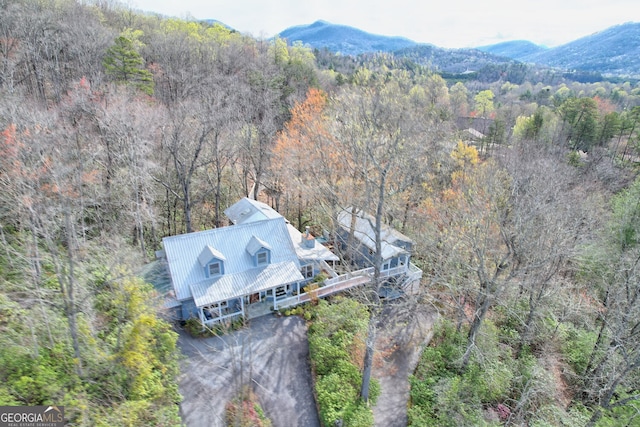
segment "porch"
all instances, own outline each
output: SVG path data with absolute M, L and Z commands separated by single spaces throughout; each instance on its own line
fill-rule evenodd
M 229 318 L 243 316 L 247 319 L 252 319 L 264 316 L 278 310 L 287 308 L 311 301 L 316 298 L 324 298 L 342 291 L 347 290 L 372 282 L 375 268 L 371 267 L 335 276 L 322 282 L 319 287 L 308 292 L 303 291 L 304 284 L 300 283 L 277 287 L 262 293 L 245 296 L 238 299 L 239 305 L 235 305 L 235 310 L 231 312 L 223 312 L 224 304 L 214 306 L 219 310 L 219 315 L 209 320 L 202 315 L 201 320 L 207 325 Z M 380 279 L 404 275 L 401 288 L 404 293 L 410 294 L 416 291 L 422 276 L 422 270 L 411 263 L 380 271 Z M 281 292 L 281 288 L 285 288 L 286 292 Z

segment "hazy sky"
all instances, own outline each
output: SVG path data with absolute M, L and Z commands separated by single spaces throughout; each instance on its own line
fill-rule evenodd
M 237 30 L 258 37 L 271 37 L 291 26 L 308 24 L 321 19 L 332 23 L 352 26 L 371 33 L 405 37 L 417 42 L 430 43 L 440 47 L 472 47 L 505 41 L 523 39 L 551 47 L 562 44 L 625 22 L 640 22 L 640 0 L 458 0 L 436 1 L 396 0 L 166 0 L 128 0 L 131 8 L 185 18 L 216 19 Z

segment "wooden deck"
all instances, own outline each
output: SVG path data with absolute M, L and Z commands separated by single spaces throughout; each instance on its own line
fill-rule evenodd
M 369 283 L 372 279 L 373 269 L 369 268 L 341 275 L 324 281 L 324 285 L 314 290 L 295 296 L 281 300 L 277 302 L 277 309 L 286 308 L 310 301 L 314 298 L 323 298 L 336 293 L 347 290 L 351 288 Z
M 308 302 L 316 298 L 324 298 L 333 294 L 370 283 L 373 279 L 374 273 L 374 268 L 369 268 L 351 272 L 325 280 L 320 287 L 309 292 L 302 292 L 298 295 L 277 300 L 275 306 L 275 310 L 284 309 Z M 402 266 L 380 272 L 380 278 L 386 278 L 403 274 L 407 276 L 403 285 L 404 292 L 409 293 L 413 293 L 409 286 L 418 284 L 422 275 L 422 271 L 411 263 L 409 266 Z M 274 311 L 274 305 L 273 301 L 263 301 L 244 305 L 244 314 L 247 319 L 252 319 L 268 315 Z M 229 317 L 236 316 L 242 312 L 231 314 Z

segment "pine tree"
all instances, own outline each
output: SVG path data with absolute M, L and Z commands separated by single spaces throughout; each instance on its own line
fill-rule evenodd
M 108 49 L 107 54 L 103 62 L 106 72 L 113 77 L 115 81 L 119 83 L 130 84 L 149 95 L 153 94 L 153 81 L 152 74 L 147 70 L 143 68 L 144 60 L 141 56 L 135 49 L 132 41 L 124 36 L 121 36 L 115 39 L 115 44 Z

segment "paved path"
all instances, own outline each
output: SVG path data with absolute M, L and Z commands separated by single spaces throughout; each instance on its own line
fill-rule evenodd
M 373 376 L 379 380 L 381 387 L 381 392 L 376 405 L 373 409 L 375 426 L 384 427 L 405 427 L 407 423 L 407 405 L 409 397 L 409 385 L 408 380 L 409 374 L 413 373 L 418 362 L 424 345 L 428 343 L 432 336 L 432 329 L 436 316 L 432 313 L 419 306 L 403 318 L 392 309 L 384 317 L 381 322 L 383 326 L 379 331 L 378 343 L 380 351 L 387 356 L 383 361 L 375 366 Z
M 180 333 L 179 344 L 186 357 L 182 362 L 179 388 L 183 398 L 180 409 L 183 421 L 189 427 L 224 426 L 224 407 L 226 402 L 232 398 L 243 385 L 251 384 L 266 414 L 272 421 L 274 427 L 319 427 L 319 421 L 312 390 L 312 384 L 308 359 L 308 347 L 305 322 L 296 316 L 280 318 L 270 315 L 252 320 L 249 327 L 224 336 L 204 339 L 193 339 L 185 333 Z

